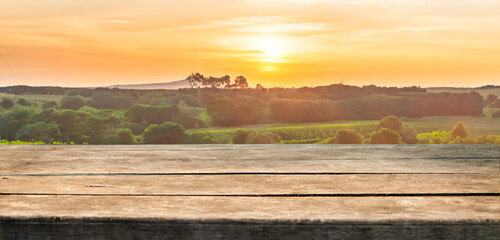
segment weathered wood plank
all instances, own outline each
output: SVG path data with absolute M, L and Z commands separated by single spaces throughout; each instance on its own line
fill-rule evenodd
M 139 146 L 0 146 L 0 222 L 2 229 L 1 238 L 26 238 L 61 237 L 79 239 L 92 239 L 110 236 L 123 239 L 144 238 L 159 239 L 171 234 L 172 238 L 195 237 L 231 238 L 249 236 L 262 236 L 263 231 L 283 239 L 310 237 L 325 238 L 355 238 L 372 237 L 381 239 L 455 237 L 495 239 L 500 235 L 497 230 L 500 225 L 499 170 L 500 151 L 498 146 L 453 145 L 321 145 L 143 145 Z
M 114 218 L 137 219 L 182 219 L 187 220 L 200 219 L 252 220 L 332 220 L 339 221 L 343 220 L 356 221 L 448 221 L 473 220 L 477 221 L 500 220 L 500 205 L 498 196 L 483 197 L 337 197 L 184 197 L 160 196 L 156 197 L 128 196 L 0 196 L 0 217 L 19 218 L 51 218 L 55 217 L 68 218 Z
M 1 233 L 0 238 L 5 239 L 60 239 L 62 235 L 66 239 L 84 240 L 105 239 L 205 239 L 274 239 L 292 240 L 313 239 L 325 240 L 336 239 L 467 239 L 496 240 L 500 239 L 500 222 L 469 221 L 465 222 L 443 221 L 364 222 L 342 221 L 243 221 L 193 220 L 168 220 L 160 221 L 156 220 L 126 219 L 66 219 L 62 220 L 54 219 L 6 219 L 0 223 Z
M 415 159 L 407 160 L 403 159 L 355 160 L 278 160 L 274 159 L 262 160 L 242 160 L 238 159 L 230 160 L 168 160 L 149 158 L 142 159 L 138 158 L 106 159 L 70 159 L 66 160 L 36 159 L 28 160 L 21 158 L 14 160 L 0 160 L 0 175 L 34 174 L 113 173 L 141 173 L 145 174 L 152 173 L 235 173 L 239 172 L 248 173 L 256 172 L 261 173 L 366 173 L 499 173 L 499 165 L 498 160 L 492 159 L 475 160 L 465 159 Z
M 108 175 L 78 176 L 12 176 L 0 178 L 1 193 L 7 193 L 68 194 L 157 194 L 212 195 L 244 195 L 283 194 L 404 194 L 451 193 L 499 193 L 500 186 L 498 180 L 498 174 L 392 174 L 362 175 L 358 174 L 338 175 L 281 175 L 267 174 L 265 175 Z
M 96 159 L 111 159 L 120 160 L 124 158 L 134 158 L 172 160 L 205 160 L 209 159 L 228 160 L 267 160 L 271 158 L 279 160 L 326 160 L 343 159 L 356 160 L 379 159 L 420 159 L 424 158 L 435 159 L 478 159 L 497 158 L 500 153 L 499 145 L 250 145 L 202 145 L 80 145 L 34 145 L 23 148 L 13 145 L 0 146 L 4 158 L 21 157 L 26 160 L 31 160 L 40 158 L 56 160 L 61 159 L 66 160 L 87 158 Z
M 89 173 L 141 173 L 220 172 L 347 172 L 360 173 L 364 172 L 397 173 L 499 173 L 498 160 L 500 155 L 499 146 L 493 145 L 414 145 L 302 145 L 298 146 L 278 145 L 193 145 L 189 146 L 181 145 L 104 146 L 29 146 L 25 148 L 14 146 L 0 146 L 2 153 L 0 157 L 0 175 L 17 174 L 42 174 Z

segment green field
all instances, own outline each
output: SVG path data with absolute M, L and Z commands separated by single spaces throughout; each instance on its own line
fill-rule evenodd
M 210 128 L 191 130 L 186 131 L 189 133 L 197 133 L 210 134 L 221 143 L 231 143 L 233 134 L 239 129 L 247 129 L 259 132 L 271 132 L 280 135 L 283 140 L 300 140 L 320 138 L 324 139 L 334 136 L 337 129 L 353 129 L 357 131 L 366 138 L 369 137 L 372 132 L 377 130 L 377 125 L 380 121 L 352 121 L 346 122 L 344 121 L 325 123 L 289 124 L 278 124 L 252 125 L 239 127 L 219 128 Z M 412 127 L 419 133 L 427 133 L 435 131 L 450 131 L 457 122 L 462 121 L 469 129 L 472 137 L 477 137 L 483 135 L 500 135 L 500 119 L 492 119 L 485 117 L 455 116 L 437 116 L 433 117 L 428 117 L 412 119 L 413 118 L 401 118 L 405 126 Z

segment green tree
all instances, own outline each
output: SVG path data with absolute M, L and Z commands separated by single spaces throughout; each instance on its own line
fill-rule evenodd
M 248 140 L 247 138 L 246 143 L 251 144 L 277 144 L 282 142 L 282 140 L 280 136 L 276 134 L 270 132 L 266 132 L 264 133 L 257 133 L 248 135 Z
M 488 94 L 490 95 L 487 95 L 486 99 L 490 104 L 496 101 L 498 98 L 497 96 L 493 94 Z
M 11 141 L 15 140 L 16 136 L 16 133 L 26 125 L 26 122 L 24 122 L 17 120 L 8 120 L 4 125 L 3 123 L 1 127 L 0 125 L 2 132 L 1 136 L 7 140 Z
M 456 123 L 451 132 L 451 139 L 454 139 L 458 137 L 465 139 L 469 137 L 470 135 L 470 133 L 468 129 L 462 121 Z
M 61 100 L 60 108 L 62 109 L 66 109 L 77 110 L 82 107 L 84 106 L 84 100 L 79 97 L 66 97 Z
M 418 140 L 417 137 L 417 133 L 413 127 L 407 127 L 406 129 L 405 127 L 401 133 L 402 141 L 407 144 L 417 144 Z
M 399 133 L 391 129 L 383 128 L 378 131 L 372 133 L 370 137 L 369 143 L 372 144 L 396 144 L 400 143 L 401 139 L 401 137 Z
M 402 123 L 396 116 L 390 115 L 382 119 L 381 120 L 379 124 L 379 128 L 384 128 L 391 129 L 397 132 L 400 132 L 402 128 Z
M 145 130 L 143 134 L 143 139 L 144 143 L 151 144 L 175 144 L 182 143 L 185 137 L 185 129 L 181 125 L 174 123 L 170 122 L 166 122 L 160 125 L 156 124 L 152 124 L 147 128 Z
M 138 144 L 138 142 L 130 129 L 124 128 L 125 129 L 120 129 L 118 130 L 116 135 L 110 136 L 108 140 L 108 143 L 113 144 Z
M 187 77 L 187 79 L 191 88 L 198 87 L 203 84 L 206 80 L 206 79 L 202 74 L 198 73 L 192 73 L 191 75 Z
M 211 134 L 197 133 L 192 133 L 191 135 L 190 133 L 185 141 L 186 144 L 219 144 L 219 143 Z
M 362 143 L 364 139 L 356 130 L 348 129 L 340 129 L 336 131 L 335 139 L 336 137 L 336 142 L 340 144 L 360 144 Z
M 217 126 L 234 126 L 252 124 L 256 124 L 264 117 L 265 111 L 266 106 L 258 99 L 253 97 L 246 96 L 244 97 L 239 97 L 235 99 L 227 98 L 217 98 L 212 100 L 207 106 L 207 112 L 212 119 L 212 125 Z
M 29 122 L 33 114 L 33 110 L 29 109 L 15 109 L 17 110 L 13 110 L 9 115 L 10 119 L 13 120 L 18 120 L 22 122 L 27 123 Z
M 23 98 L 19 98 L 21 99 L 18 99 L 16 103 L 22 106 L 27 106 L 28 105 L 27 101 Z
M 55 108 L 58 106 L 57 102 L 53 101 L 49 101 L 42 104 L 42 109 Z
M 235 87 L 237 87 L 243 89 L 248 87 L 248 83 L 246 78 L 245 77 L 240 75 L 241 76 L 236 77 L 235 80 L 235 85 L 234 83 Z
M 4 109 L 9 109 L 13 107 L 14 106 L 14 102 L 10 99 L 8 98 L 4 98 L 6 99 L 2 99 L 2 102 L 1 100 L 0 104 Z
M 160 124 L 166 122 L 173 122 L 175 117 L 179 114 L 180 110 L 178 106 L 174 105 L 164 106 L 151 106 L 147 105 L 137 104 L 128 109 L 124 114 L 124 117 L 126 121 L 137 123 L 141 123 L 144 122 L 148 124 Z
M 16 140 L 27 141 L 41 141 L 46 143 L 50 143 L 62 140 L 61 139 L 62 135 L 56 123 L 50 123 L 38 122 L 34 124 L 30 124 L 26 125 L 17 132 Z
M 251 130 L 238 129 L 235 133 L 232 138 L 232 140 L 234 144 L 245 144 L 246 142 L 247 136 L 252 133 L 255 133 L 255 131 Z

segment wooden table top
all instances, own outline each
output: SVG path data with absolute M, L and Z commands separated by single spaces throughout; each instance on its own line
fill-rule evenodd
M 2 145 L 0 149 L 0 218 L 7 219 L 59 218 L 188 220 L 336 221 L 500 221 L 499 174 L 500 149 L 498 145 Z

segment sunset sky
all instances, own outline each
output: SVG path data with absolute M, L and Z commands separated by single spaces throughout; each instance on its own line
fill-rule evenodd
M 354 85 L 374 84 L 388 86 L 479 86 L 487 84 L 500 84 L 500 0 L 250 0 L 13 0 L 0 0 L 0 86 L 15 85 L 102 86 L 118 84 L 165 82 L 183 79 L 192 72 L 216 76 L 228 74 L 234 77 L 244 74 L 252 87 L 259 82 L 266 87 L 279 86 L 312 86 L 339 83 Z

